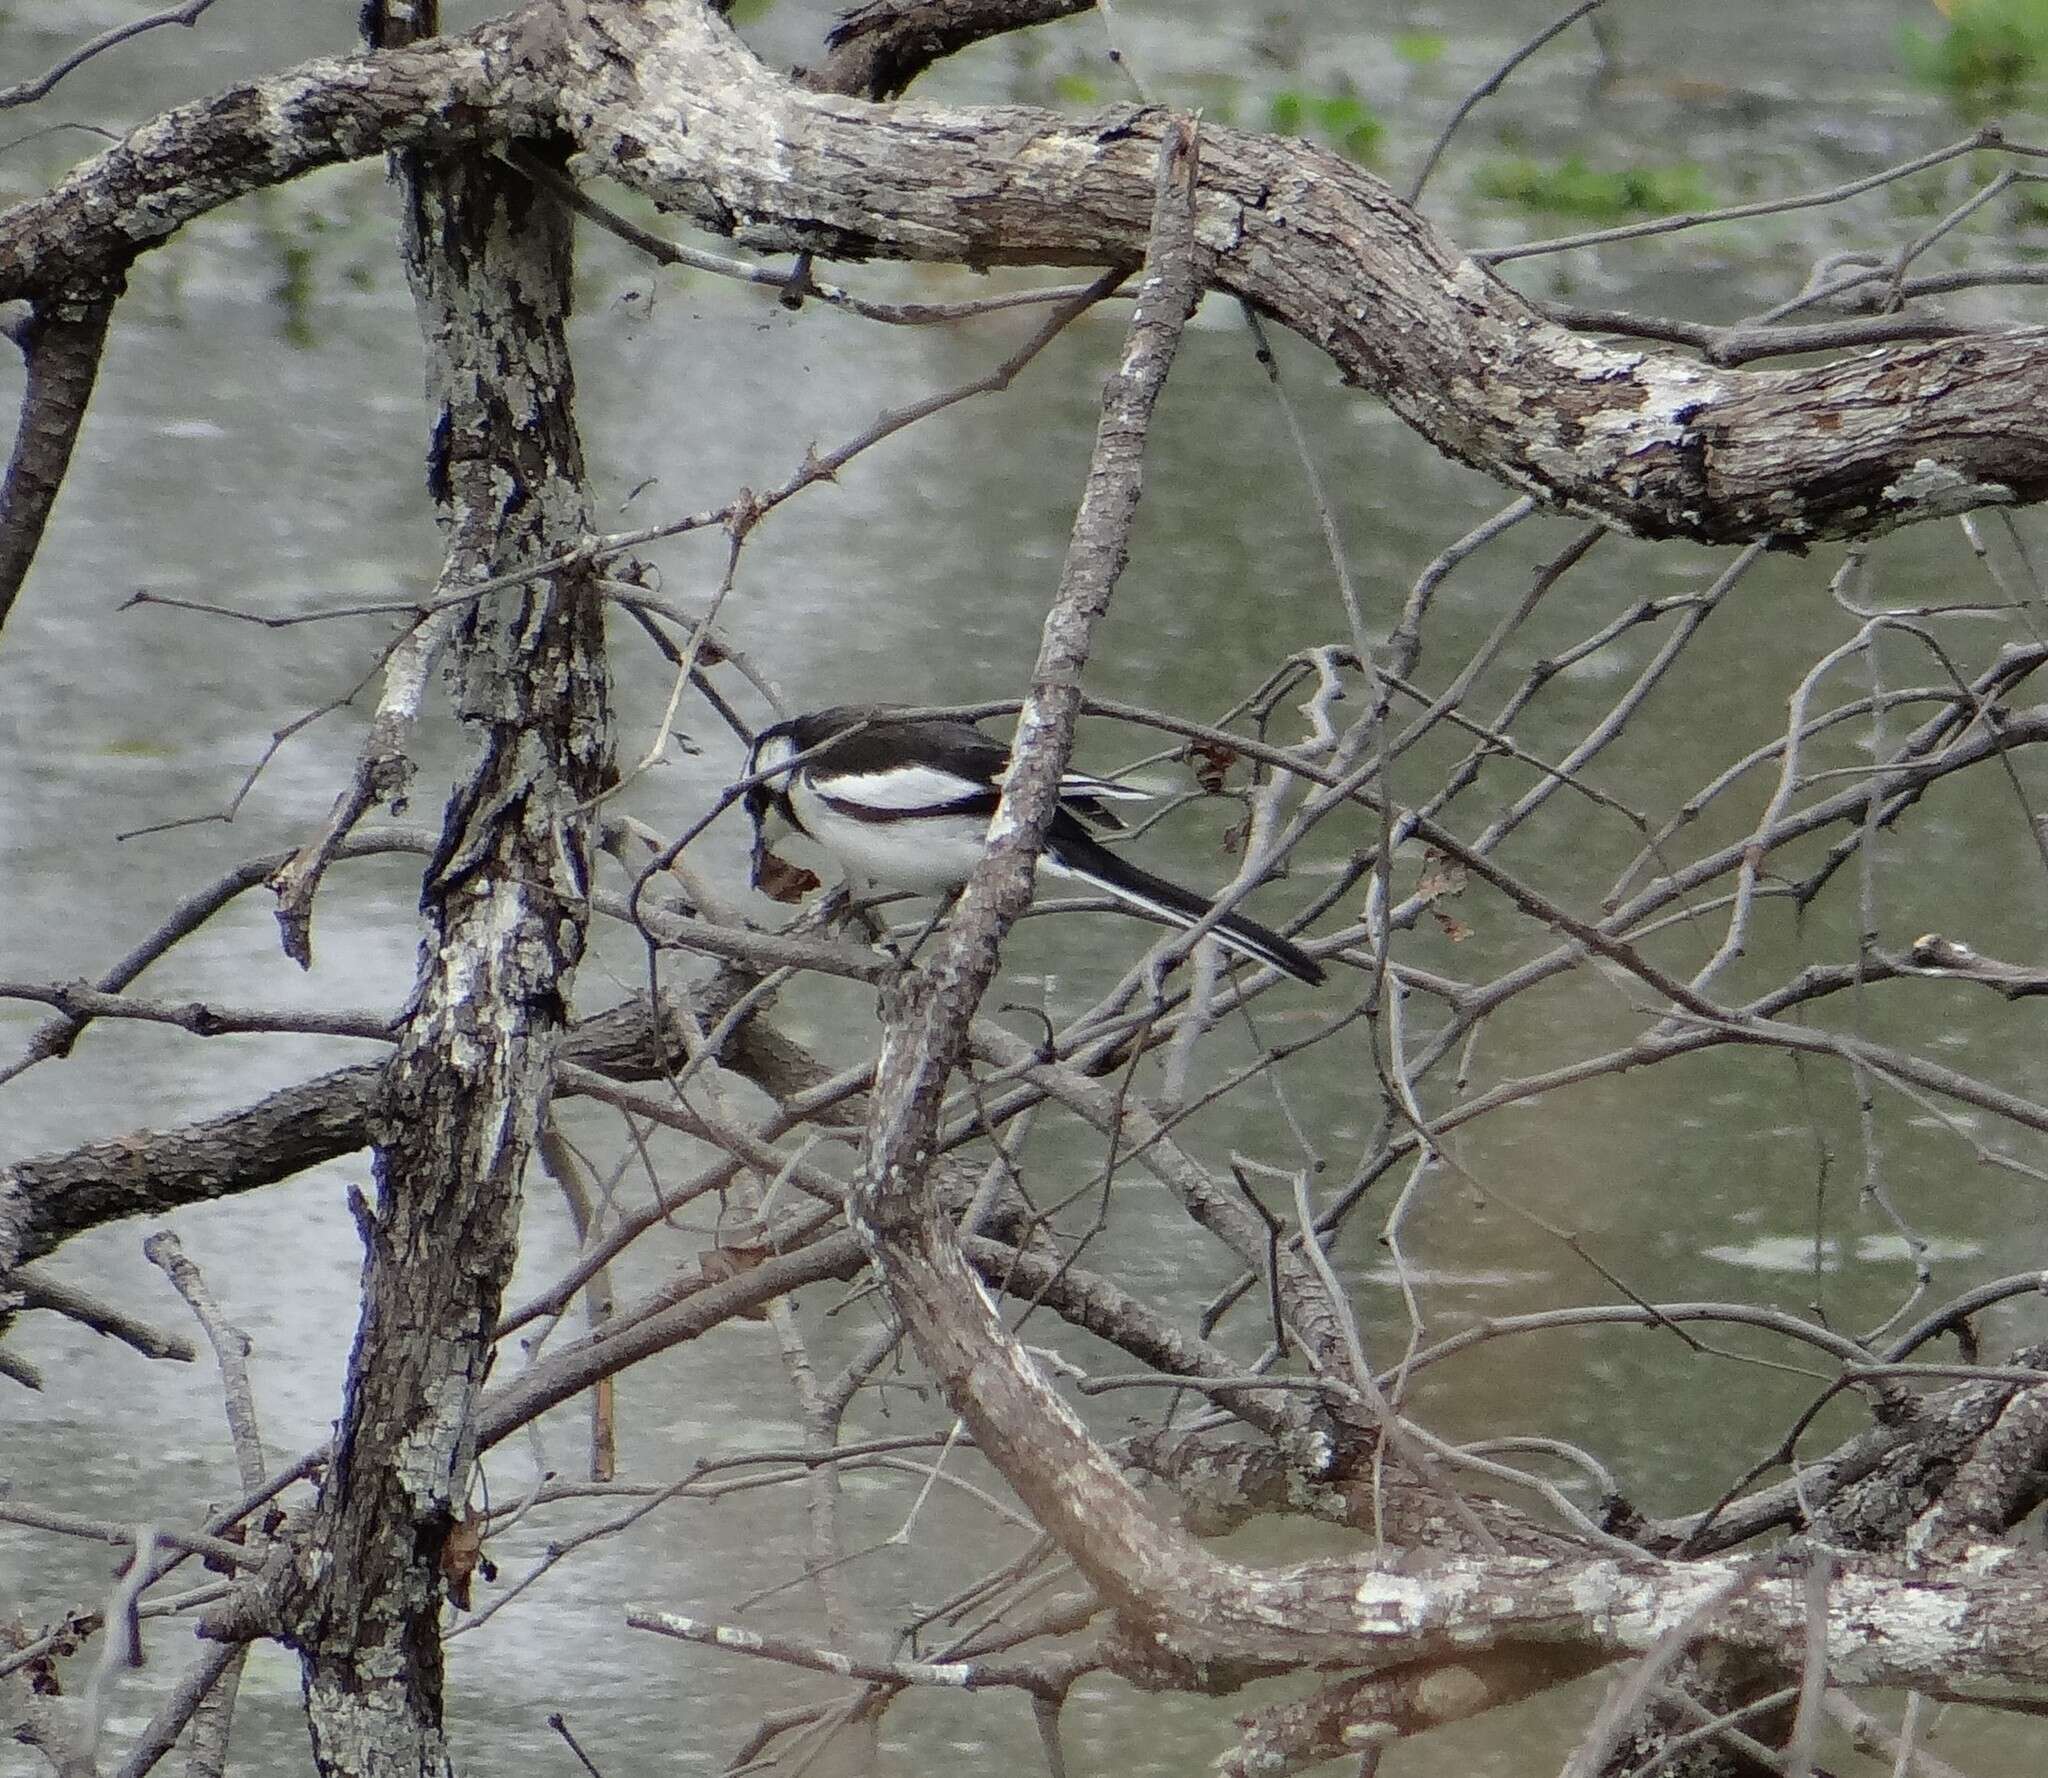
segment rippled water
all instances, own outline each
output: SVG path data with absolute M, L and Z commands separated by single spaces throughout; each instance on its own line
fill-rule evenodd
M 439 550 L 421 480 L 419 366 L 377 169 L 357 167 L 233 208 L 138 266 L 59 519 L 0 645 L 0 977 L 62 978 L 101 969 L 196 881 L 308 832 L 354 757 L 360 714 L 332 714 L 279 751 L 233 819 L 123 841 L 129 830 L 221 809 L 277 728 L 352 686 L 389 630 L 382 616 L 273 630 L 125 602 L 134 591 L 281 612 L 412 597 L 431 582 Z M 727 627 L 797 705 L 868 695 L 930 703 L 1015 694 L 1056 574 L 1120 317 L 1084 321 L 1014 387 L 917 428 L 779 513 L 748 548 Z M 1695 160 L 1724 199 L 1845 179 L 1962 133 L 1954 117 L 1899 77 L 1893 39 L 1914 7 L 1616 8 L 1631 77 L 1595 102 L 1584 41 L 1546 57 L 1476 117 L 1431 188 L 1444 225 L 1475 245 L 1571 230 L 1474 194 L 1476 167 L 1507 152 Z M 979 375 L 1023 337 L 1014 319 L 950 330 L 872 329 L 814 306 L 797 315 L 714 279 L 653 276 L 608 238 L 586 237 L 578 282 L 581 413 L 606 524 L 649 523 L 768 485 L 905 398 Z M 554 1577 L 452 1653 L 454 1725 L 471 1770 L 562 1759 L 540 1718 L 563 1700 L 605 1770 L 714 1769 L 762 1711 L 811 1692 L 778 1672 L 624 1636 L 622 1603 L 716 1612 L 739 1590 L 798 1572 L 803 1528 L 780 1494 L 670 1510 Z M 1481 1126 L 1462 1158 L 1627 1267 L 1650 1296 L 1808 1295 L 1811 1182 L 1796 1085 L 1723 1056 L 1539 1100 Z M 1278 418 L 1231 309 L 1212 303 L 1189 336 L 1166 403 L 1133 561 L 1090 675 L 1094 691 L 1205 714 L 1224 708 L 1283 653 L 1341 630 L 1327 562 Z M 1150 91 L 1256 125 L 1279 91 L 1355 92 L 1387 117 L 1386 169 L 1410 170 L 1455 98 L 1553 5 L 1327 9 L 1137 6 L 1115 12 Z M 44 1395 L 0 1394 L 1 1471 L 24 1498 L 117 1519 L 200 1508 L 237 1492 L 210 1372 L 145 1362 L 41 1315 L 10 1342 L 51 1380 Z M 1420 1405 L 1447 1434 L 1542 1423 L 1625 1460 L 1646 1506 L 1692 1505 L 1733 1446 L 1767 1445 L 1803 1391 L 1761 1380 L 1702 1448 L 1687 1358 L 1657 1337 L 1560 1335 L 1434 1381 Z M 361 1158 L 172 1222 L 254 1344 L 256 1391 L 273 1457 L 325 1436 L 353 1323 L 358 1252 L 341 1194 L 368 1174 Z M 317 1040 L 197 1039 L 100 1026 L 71 1059 L 0 1090 L 0 1150 L 10 1157 L 228 1108 L 367 1048 Z M 1282 350 L 1378 625 L 1422 564 L 1505 496 L 1436 456 L 1290 341 Z M 337 1008 L 395 1007 L 409 983 L 418 931 L 408 870 L 392 862 L 348 869 L 322 905 L 311 974 L 285 963 L 254 897 L 145 979 L 155 994 Z M 1889 200 L 1515 269 L 1525 288 L 1718 319 L 1783 296 L 1817 254 L 1903 225 Z M 1774 733 L 1797 672 L 1839 629 L 1817 560 L 1770 562 L 1742 588 L 1670 695 L 1714 747 Z M 93 65 L 40 111 L 120 126 L 256 68 L 346 47 L 351 9 L 225 8 Z M 669 1477 L 747 1437 L 780 1444 L 780 1374 L 766 1330 L 743 1326 L 621 1379 L 622 1455 L 634 1473 Z M 1443 1322 L 1605 1295 L 1600 1283 L 1498 1210 L 1444 1186 L 1409 1235 Z M 1920 818 L 1943 840 L 1940 878 L 1892 884 L 1887 929 L 1968 928 L 1986 951 L 2034 955 L 2039 900 L 2004 815 L 1936 800 Z M 2011 1180 L 1973 1173 L 1946 1129 L 1903 1127 L 1892 1154 L 1951 1281 L 2048 1262 L 2048 1225 Z M 1077 1697 L 1066 1724 L 1086 1767 L 1178 1773 L 1210 1759 L 1234 1702 L 1133 1701 L 1106 1684 Z M 1608 543 L 1517 640 L 1516 672 L 1639 597 L 1704 585 L 1726 556 Z M 1122 96 L 1089 18 L 947 69 L 933 96 L 1101 102 Z M 960 1551 L 998 1559 L 980 1514 L 941 1494 L 905 1546 L 869 1556 L 854 1585 L 885 1619 L 946 1590 Z M 1143 935 L 1110 920 L 1027 923 L 1011 977 L 1056 1009 L 1082 1006 L 1137 954 Z M 938 1698 L 888 1719 L 897 1764 L 1035 1756 L 1024 1711 Z M 1583 1718 L 1575 1694 L 1399 1752 L 1386 1772 L 1512 1772 Z M 1434 659 L 1456 661 L 1569 527 L 1530 526 L 1445 592 Z M 1123 1195 L 1112 1240 L 1140 1283 L 1170 1278 L 1190 1305 L 1224 1281 L 1144 1184 Z M 295 1663 L 270 1648 L 254 1657 L 236 1742 L 245 1771 L 306 1770 Z M 103 1558 L 0 1528 L 0 1564 L 32 1620 L 103 1595 Z M 1489 1030 L 1484 1062 L 1500 1079 L 1629 1014 L 1582 990 Z M 175 1326 L 178 1308 L 125 1224 L 69 1245 L 52 1266 Z M 710 718 L 684 709 L 703 748 L 635 787 L 632 812 L 674 829 L 716 794 L 737 756 Z M 1951 1060 L 2042 1072 L 2030 1015 L 1957 998 Z M 1898 1253 L 1847 1229 L 1831 1252 L 1830 1304 L 1852 1323 L 1899 1292 Z M 1342 1154 L 1363 1140 L 1378 1109 L 1362 1051 L 1294 1108 Z M 1645 639 L 1562 685 L 1523 740 L 1569 739 L 1648 655 Z M 126 8 L 0 20 L 0 71 L 10 80 Z M 1637 843 L 1594 813 L 1558 822 L 1520 858 L 1540 878 Z M 1958 536 L 1930 527 L 1887 543 L 1879 561 L 1894 590 L 1968 573 Z M 667 673 L 621 641 L 621 755 L 637 756 L 657 730 Z M 792 1029 L 848 1054 L 873 1031 L 856 996 L 819 989 L 786 1008 Z M 573 1413 L 491 1465 L 499 1496 L 579 1459 Z M 1160 844 L 1191 878 L 1221 878 L 1224 811 L 1193 810 Z M 515 1299 L 551 1275 L 574 1244 L 554 1201 L 535 1197 Z M 715 586 L 724 546 L 711 538 L 649 552 L 684 603 Z M 769 55 L 806 56 L 826 8 L 773 5 L 748 27 Z M 0 153 L 0 197 L 31 191 L 78 147 L 66 134 Z M 127 1683 L 115 1728 L 135 1729 L 184 1659 L 183 1637 L 160 1631 L 151 1671 Z M 1263 1101 L 1201 1126 L 1206 1154 L 1275 1141 L 1277 1117 Z M 852 1484 L 853 1545 L 888 1537 L 906 1508 L 895 1485 Z M 849 268 L 862 289 L 915 295 L 987 288 L 959 273 Z M 1687 751 L 1629 761 L 1637 796 L 1679 798 L 1701 774 Z M 1364 1239 L 1349 1255 L 1369 1332 L 1404 1324 Z M 460 754 L 444 723 L 430 728 L 415 816 L 431 820 Z M 612 945 L 583 978 L 597 1000 L 637 980 L 634 952 Z M 1437 963 L 1476 975 L 1518 936 L 1496 924 Z M 858 1309 L 810 1320 L 826 1364 L 872 1325 Z M 695 1255 L 698 1233 L 626 1264 L 622 1292 Z M 1420 68 L 1389 52 L 1392 27 L 1441 32 L 1441 59 Z M 514 1576 L 560 1520 L 495 1552 Z M 738 881 L 741 841 L 727 830 L 704 856 Z M 0 1055 L 40 1021 L 0 1007 Z M 1853 934 L 1853 910 L 1820 910 L 1809 935 Z M 749 1621 L 801 1624 L 801 1591 Z M 1978 1772 L 2013 1751 L 1987 1737 Z

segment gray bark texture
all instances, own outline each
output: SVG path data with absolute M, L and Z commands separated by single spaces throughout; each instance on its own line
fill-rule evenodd
M 2048 1444 L 2048 1386 L 1989 1388 L 1929 1467 L 1895 1469 L 1927 1484 L 1900 1524 L 1846 1490 L 1816 1522 L 1832 1545 L 1759 1562 L 1640 1553 L 1444 1512 L 1426 1474 L 1392 1477 L 1386 1518 L 1407 1546 L 1272 1569 L 1225 1560 L 1155 1513 L 998 1317 L 981 1279 L 1000 1272 L 1171 1370 L 1223 1376 L 1228 1365 L 1045 1255 L 960 1237 L 960 1193 L 936 1161 L 940 1098 L 967 1051 L 1004 932 L 1023 906 L 1080 705 L 1080 670 L 1123 565 L 1149 421 L 1188 313 L 1205 289 L 1232 293 L 1305 338 L 1439 449 L 1545 501 L 1643 536 L 1803 545 L 2048 495 L 2048 342 L 2038 329 L 1884 346 L 1794 370 L 1744 370 L 1585 338 L 1551 322 L 1364 170 L 1317 149 L 1126 105 L 1081 120 L 1030 109 L 871 102 L 985 24 L 986 3 L 860 9 L 842 35 L 847 59 L 808 82 L 770 70 L 699 0 L 537 3 L 473 31 L 317 62 L 167 113 L 0 218 L 0 297 L 32 304 L 31 457 L 9 480 L 0 584 L 20 580 L 76 425 L 104 312 L 134 259 L 215 207 L 318 166 L 385 152 L 396 158 L 434 415 L 428 474 L 448 531 L 439 597 L 545 562 L 574 563 L 461 606 L 447 645 L 459 709 L 478 743 L 425 874 L 422 968 L 388 1065 L 330 1076 L 256 1114 L 158 1138 L 152 1165 L 109 1145 L 0 1173 L 0 1274 L 101 1220 L 236 1189 L 371 1141 L 377 1202 L 363 1205 L 363 1313 L 312 1522 L 216 1628 L 282 1636 L 297 1649 L 320 1770 L 398 1778 L 447 1772 L 440 1628 L 450 1538 L 464 1525 L 478 1450 L 634 1359 L 721 1324 L 738 1305 L 868 1265 L 974 1439 L 1114 1617 L 1104 1661 L 1140 1684 L 1218 1690 L 1271 1671 L 1354 1670 L 1249 1729 L 1234 1770 L 1274 1769 L 1347 1750 L 1359 1722 L 1411 1733 L 1682 1638 L 1706 1645 L 1748 1684 L 1799 1672 L 1819 1645 L 1831 1682 L 2006 1699 L 2048 1689 L 2048 1561 L 1997 1541 L 2034 1499 Z M 893 984 L 846 1229 L 726 1279 L 696 1278 L 615 1335 L 592 1331 L 490 1397 L 483 1390 L 516 1250 L 521 1178 L 567 1049 L 572 982 L 587 939 L 594 807 L 610 761 L 603 618 L 568 351 L 568 213 L 495 152 L 512 146 L 582 178 L 606 177 L 744 246 L 837 258 L 1144 269 L 1124 355 L 1105 389 L 1096 452 L 984 863 L 926 964 Z M 1243 1416 L 1287 1449 L 1290 1485 L 1380 1498 L 1370 1457 L 1384 1433 L 1309 1259 L 1285 1258 L 1274 1298 L 1331 1399 L 1261 1397 Z M 1264 1235 L 1214 1181 L 1184 1179 L 1184 1201 L 1255 1265 Z M 1124 1130 L 1125 1108 L 1074 1082 L 1077 1108 Z M 1062 0 L 1001 8 L 1015 21 L 1073 10 Z M 1147 1139 L 1147 1164 L 1172 1181 L 1173 1147 Z M 1179 1454 L 1222 1477 L 1234 1452 Z
M 843 259 L 896 258 L 978 265 L 1137 263 L 1146 243 L 1153 166 L 1170 119 L 1151 106 L 1114 107 L 1083 120 L 1020 107 L 952 108 L 816 92 L 760 63 L 714 12 L 693 0 L 537 4 L 462 36 L 317 63 L 169 112 L 0 220 L 0 300 L 93 301 L 135 256 L 221 203 L 318 166 L 394 148 L 490 148 L 515 140 L 566 142 L 579 175 L 606 175 L 737 243 Z M 1240 295 L 1314 344 L 1440 449 L 1517 487 L 1639 535 L 1716 543 L 1771 538 L 1791 548 L 1992 505 L 2027 504 L 2048 492 L 2048 452 L 2033 421 L 2048 390 L 2048 360 L 2038 328 L 1887 346 L 1799 369 L 1722 369 L 1673 351 L 1602 344 L 1557 326 L 1442 236 L 1375 176 L 1310 144 L 1206 127 L 1195 233 L 1213 287 Z
M 429 925 L 415 997 L 371 1113 L 378 1203 L 365 1218 L 364 1311 L 349 1369 L 342 1423 L 282 1622 L 300 1655 L 315 1755 L 324 1771 L 429 1777 L 450 1767 L 442 1726 L 442 1551 L 471 1503 L 478 1398 L 516 1249 L 522 1173 L 538 1132 L 587 926 L 592 844 L 587 810 L 601 787 L 610 742 L 601 599 L 587 570 L 561 573 L 468 607 L 452 646 L 460 709 L 481 740 L 472 774 L 454 793 L 421 896 Z M 483 156 L 404 157 L 398 169 L 408 206 L 406 246 L 436 409 L 428 480 L 449 518 L 443 592 L 561 553 L 590 528 L 568 345 L 569 219 L 526 180 Z

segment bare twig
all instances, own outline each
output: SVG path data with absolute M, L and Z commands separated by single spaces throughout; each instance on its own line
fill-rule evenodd
M 1522 258 L 1677 232 L 1715 223 L 1828 206 L 1988 148 L 2027 156 L 2044 152 L 2006 141 L 1996 125 L 1986 125 L 1967 138 L 1866 176 L 1816 191 L 1698 212 L 1688 212 L 1555 239 L 1475 252 L 1473 258 L 1492 266 Z
M 112 1305 L 33 1266 L 19 1266 L 6 1275 L 0 1290 L 15 1296 L 19 1308 L 50 1310 L 76 1321 L 94 1331 L 119 1340 L 150 1358 L 194 1362 L 198 1355 L 188 1340 L 163 1333 Z
M 1462 99 L 1436 136 L 1403 196 L 1409 204 L 1417 203 L 1427 182 L 1453 136 L 1479 103 L 1499 92 L 1514 71 L 1547 44 L 1602 7 L 1607 0 L 1582 0 L 1519 46 Z
M 166 7 L 152 14 L 110 28 L 73 49 L 38 77 L 0 89 L 0 110 L 34 101 L 46 96 L 65 76 L 103 52 L 148 31 L 167 25 L 191 26 L 214 4 L 214 0 L 182 0 L 181 4 Z

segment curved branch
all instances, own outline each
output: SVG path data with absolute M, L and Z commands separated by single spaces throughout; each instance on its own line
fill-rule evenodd
M 0 626 L 5 622 L 39 544 L 69 463 L 97 374 L 119 280 L 110 280 L 116 286 L 69 302 L 39 302 L 21 335 L 28 370 L 13 449 L 0 490 Z
M 869 0 L 842 15 L 827 33 L 828 59 L 820 68 L 797 76 L 815 90 L 884 99 L 900 95 L 933 63 L 986 38 L 1059 20 L 1093 8 L 1094 0 Z
M 0 1165 L 0 1279 L 21 1263 L 43 1257 L 79 1233 L 110 1221 L 169 1210 L 265 1186 L 362 1148 L 370 1141 L 369 1117 L 385 1064 L 381 1061 L 331 1072 L 277 1091 L 248 1107 L 168 1130 L 131 1131 L 106 1141 Z M 586 1020 L 566 1039 L 561 1058 L 629 1080 L 658 1077 L 675 1037 L 655 1043 L 648 1002 L 642 997 Z M 724 1061 L 777 1085 L 789 1071 L 780 1038 L 751 1022 L 734 1035 Z M 721 1018 L 741 990 L 732 985 L 704 994 L 691 1005 L 692 1016 L 712 1025 Z M 664 1005 L 664 1019 L 678 1017 L 674 1005 Z
M 273 1182 L 366 1145 L 369 1113 L 382 1065 L 366 1065 L 321 1076 L 268 1096 L 257 1106 L 172 1130 L 126 1135 L 58 1154 L 29 1158 L 0 1169 L 0 1278 L 18 1263 L 46 1255 L 74 1235 L 112 1220 L 169 1210 Z
M 2032 413 L 2048 383 L 2036 330 L 1897 347 L 1806 369 L 1741 372 L 1575 338 L 1457 249 L 1373 175 L 1310 145 L 1206 126 L 1197 234 L 1215 286 L 1247 299 L 1314 343 L 1440 449 L 1527 491 L 1640 534 L 1719 542 L 1863 535 L 1984 505 L 2025 503 L 2048 493 L 2048 460 Z M 1022 108 L 884 107 L 804 92 L 762 66 L 721 23 L 687 8 L 621 9 L 591 0 L 571 19 L 564 121 L 602 170 L 735 240 L 833 257 L 959 260 L 970 265 L 1127 262 L 1142 252 L 1165 113 L 1129 106 L 1079 120 Z
M 358 56 L 319 59 L 162 114 L 72 171 L 47 193 L 0 214 L 0 299 L 46 299 L 102 283 L 191 221 L 235 199 L 325 166 L 404 147 L 455 149 L 552 131 L 554 86 L 542 73 L 559 46 L 558 11 L 538 3 L 466 34 Z
M 320 165 L 401 146 L 497 145 L 513 138 L 567 134 L 586 162 L 716 232 L 755 248 L 970 265 L 1125 264 L 1142 257 L 1164 113 L 1130 106 L 1076 119 L 1022 107 L 887 106 L 809 90 L 765 67 L 707 7 L 584 0 L 573 6 L 536 5 L 462 37 L 314 64 L 165 115 L 0 219 L 0 298 L 44 298 L 108 274 L 218 204 Z M 1245 298 L 1309 340 L 1440 449 L 1540 498 L 1643 536 L 1802 544 L 2048 495 L 2048 357 L 2036 328 L 1893 346 L 1798 369 L 1742 370 L 1576 338 L 1454 246 L 1374 176 L 1310 144 L 1207 128 L 1197 234 L 1209 284 Z
M 178 4 L 166 7 L 158 12 L 108 28 L 64 55 L 41 75 L 0 89 L 0 109 L 31 103 L 47 95 L 65 76 L 104 52 L 153 29 L 173 24 L 190 27 L 216 0 L 183 0 Z

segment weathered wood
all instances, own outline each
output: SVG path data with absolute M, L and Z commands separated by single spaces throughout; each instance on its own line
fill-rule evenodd
M 372 1778 L 430 1777 L 448 1770 L 440 1633 L 444 1547 L 473 1502 L 478 1400 L 517 1246 L 522 1177 L 544 1110 L 589 918 L 592 806 L 604 780 L 610 749 L 602 600 L 589 569 L 579 567 L 465 606 L 451 646 L 459 710 L 478 736 L 478 758 L 451 800 L 421 896 L 428 927 L 413 1003 L 370 1115 L 378 1193 L 374 1216 L 365 1216 L 363 1304 L 333 1459 L 280 1617 L 302 1660 L 308 1718 L 320 1769 Z M 428 479 L 446 514 L 443 592 L 558 554 L 590 528 L 566 327 L 571 292 L 568 217 L 523 177 L 484 157 L 466 155 L 402 164 L 407 255 L 436 404 Z
M 1163 112 L 1127 106 L 1076 119 L 1032 108 L 880 104 L 807 89 L 762 64 L 712 11 L 689 0 L 533 6 L 457 39 L 321 62 L 167 113 L 0 219 L 0 296 L 43 299 L 105 280 L 196 215 L 317 166 L 393 148 L 567 138 L 582 173 L 611 175 L 674 212 L 750 246 L 846 259 L 899 258 L 977 266 L 1134 263 L 1142 255 Z M 2036 419 L 2048 399 L 2048 335 L 2034 328 L 1875 348 L 1802 369 L 1718 369 L 1677 351 L 1607 345 L 1552 324 L 1369 173 L 1306 143 L 1208 127 L 1197 234 L 1213 287 L 1241 295 L 1313 343 L 1441 450 L 1542 499 L 1647 537 L 1802 545 L 1991 505 L 2026 505 L 2048 494 L 2048 447 Z

